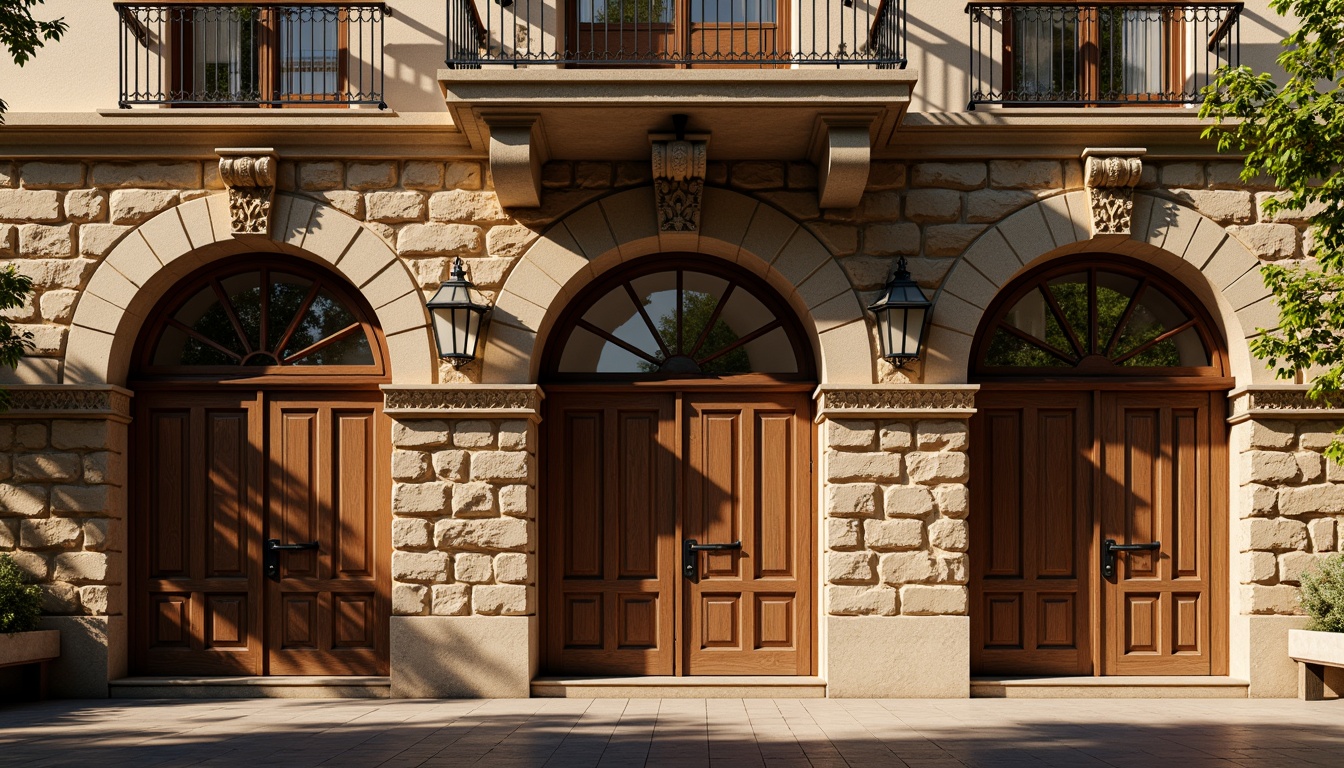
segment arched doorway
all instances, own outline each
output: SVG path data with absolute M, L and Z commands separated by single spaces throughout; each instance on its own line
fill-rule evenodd
M 541 573 L 544 670 L 552 673 L 605 675 L 810 675 L 814 668 L 812 454 L 811 389 L 815 387 L 814 361 L 801 326 L 785 304 L 763 280 L 733 264 L 689 254 L 668 254 L 634 261 L 593 283 L 575 298 L 556 323 L 542 362 L 545 391 Z
M 390 440 L 378 385 L 387 381 L 385 342 L 368 306 L 343 280 L 311 262 L 270 254 L 219 261 L 182 279 L 149 314 L 133 355 L 132 385 L 136 392 L 132 437 L 131 540 L 131 666 L 137 674 L 244 675 L 384 675 L 388 674 Z
M 1227 674 L 1227 451 L 1224 412 L 1228 380 L 1223 342 L 1203 307 L 1172 277 L 1141 262 L 1115 255 L 1089 254 L 1049 262 L 1009 283 L 987 310 L 972 349 L 971 378 L 982 386 L 972 424 L 972 672 L 987 675 L 1204 675 Z

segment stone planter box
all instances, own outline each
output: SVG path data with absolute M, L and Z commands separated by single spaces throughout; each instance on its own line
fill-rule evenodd
M 1344 633 L 1326 632 L 1303 630 L 1290 630 L 1288 644 L 1289 656 L 1299 663 L 1299 696 L 1305 700 L 1322 700 L 1324 696 L 1324 667 L 1328 666 L 1344 668 Z
M 46 698 L 46 665 L 60 655 L 60 630 L 40 630 L 10 634 L 0 634 L 0 667 L 24 665 L 37 665 L 33 678 L 39 698 Z

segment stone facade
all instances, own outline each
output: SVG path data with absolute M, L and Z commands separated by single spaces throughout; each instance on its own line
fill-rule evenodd
M 833 419 L 824 425 L 825 458 L 824 511 L 826 546 L 826 610 L 831 616 L 966 615 L 967 609 L 968 492 L 967 423 L 957 420 L 871 420 Z
M 524 419 L 415 419 L 400 417 L 393 427 L 392 474 L 393 478 L 392 585 L 393 614 L 399 616 L 524 616 L 536 613 L 536 424 Z
M 1301 615 L 1297 589 L 1302 573 L 1314 567 L 1323 558 L 1340 551 L 1339 536 L 1344 527 L 1344 468 L 1325 459 L 1321 452 L 1334 440 L 1338 422 L 1315 420 L 1285 420 L 1257 418 L 1236 425 L 1231 432 L 1240 478 L 1240 519 L 1235 524 L 1234 545 L 1240 561 L 1233 569 L 1238 576 L 1242 614 L 1261 615 Z
M 126 535 L 123 522 L 127 428 L 123 421 L 91 418 L 33 418 L 16 411 L 0 419 L 0 552 L 6 553 L 43 589 L 45 614 L 59 616 L 105 616 L 125 613 Z
M 736 190 L 777 208 L 814 234 L 841 266 L 862 305 L 872 302 L 889 276 L 895 256 L 908 256 L 910 272 L 927 288 L 937 288 L 959 255 L 989 227 L 1033 202 L 1083 188 L 1082 161 L 990 160 L 969 162 L 874 162 L 862 204 L 856 208 L 823 211 L 816 206 L 816 170 L 811 164 L 764 161 L 709 162 L 706 186 Z M 461 256 L 485 299 L 494 299 L 527 246 L 562 216 L 613 191 L 649 185 L 651 170 L 647 163 L 551 162 L 544 167 L 542 207 L 504 212 L 489 187 L 485 164 L 475 160 L 307 161 L 281 155 L 276 186 L 283 193 L 319 200 L 359 220 L 394 249 L 426 295 L 446 279 L 452 259 Z M 100 261 L 137 226 L 182 203 L 224 191 L 216 162 L 0 162 L 0 263 L 14 263 L 35 281 L 33 298 L 4 316 L 34 336 L 35 349 L 23 365 L 23 382 L 56 383 L 76 300 Z M 1225 227 L 1252 253 L 1264 260 L 1300 259 L 1311 253 L 1304 217 L 1288 213 L 1264 218 L 1258 205 L 1273 189 L 1240 181 L 1238 162 L 1145 162 L 1138 189 L 1189 207 Z M 919 380 L 919 366 L 898 371 L 881 362 L 879 381 Z M 440 371 L 441 381 L 479 381 L 478 365 Z

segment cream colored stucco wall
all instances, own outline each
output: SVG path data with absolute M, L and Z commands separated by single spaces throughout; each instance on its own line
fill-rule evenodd
M 71 28 L 66 38 L 57 44 L 49 44 L 22 70 L 6 60 L 0 62 L 0 96 L 6 99 L 12 112 L 81 112 L 117 108 L 119 27 L 112 0 L 50 0 L 38 9 L 39 18 L 65 17 Z M 963 3 L 944 0 L 908 0 L 909 65 L 921 73 L 911 106 L 913 112 L 965 112 L 969 91 L 969 19 Z M 436 75 L 445 55 L 446 3 L 429 0 L 390 3 L 394 14 L 385 21 L 386 102 L 397 112 L 443 112 L 444 108 Z M 1268 8 L 1268 0 L 1249 0 L 1241 18 L 1242 63 L 1260 70 L 1275 71 L 1274 61 L 1280 50 L 1279 42 L 1288 32 L 1291 25 Z M 539 15 L 554 24 L 555 4 L 537 1 Z M 546 33 L 545 45 L 553 51 L 555 38 Z

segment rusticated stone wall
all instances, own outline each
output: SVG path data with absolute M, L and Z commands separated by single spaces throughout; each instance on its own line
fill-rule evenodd
M 816 169 L 808 163 L 757 161 L 709 164 L 707 183 L 751 195 L 785 211 L 814 233 L 838 260 L 865 306 L 878 294 L 898 256 L 908 256 L 911 271 L 928 289 L 937 287 L 957 257 L 984 230 L 1034 201 L 1084 186 L 1078 160 L 985 160 L 962 162 L 874 162 L 863 203 L 854 209 L 821 211 L 816 205 Z M 563 215 L 611 191 L 650 183 L 649 163 L 555 162 L 545 165 L 543 205 L 537 209 L 504 212 L 489 187 L 485 164 L 475 159 L 310 161 L 282 156 L 277 181 L 280 191 L 319 199 L 365 223 L 395 249 L 427 296 L 447 275 L 452 258 L 465 258 L 471 279 L 492 299 L 523 251 L 550 225 Z M 36 290 L 30 301 L 4 315 L 34 336 L 35 350 L 23 366 L 24 381 L 56 383 L 75 302 L 99 261 L 136 226 L 181 203 L 223 190 L 215 161 L 74 162 L 66 160 L 16 162 L 0 158 L 0 263 L 13 262 L 34 279 Z M 1146 162 L 1139 189 L 1187 204 L 1225 227 L 1253 253 L 1265 260 L 1300 258 L 1310 250 L 1300 216 L 1261 217 L 1256 203 L 1274 191 L 1269 187 L 1240 182 L 1237 162 Z M 919 380 L 919 366 L 898 372 L 880 361 L 880 381 Z M 479 364 L 459 372 L 443 368 L 442 381 L 469 381 L 479 377 Z
M 402 616 L 529 615 L 535 612 L 535 543 L 536 425 L 524 419 L 403 419 L 394 423 L 392 432 L 393 520 L 392 542 L 393 614 Z
M 102 419 L 32 418 L 16 414 L 0 419 L 0 551 L 8 554 L 44 591 L 44 612 L 53 615 L 113 615 L 124 613 L 125 556 L 124 503 L 126 424 Z
M 1235 461 L 1240 461 L 1240 503 L 1241 519 L 1235 522 L 1233 543 L 1241 561 L 1233 570 L 1239 574 L 1242 614 L 1302 614 L 1297 593 L 1301 575 L 1325 557 L 1340 551 L 1339 537 L 1344 529 L 1344 468 L 1325 459 L 1321 452 L 1334 440 L 1339 423 L 1319 420 L 1282 420 L 1258 418 L 1235 425 L 1232 432 Z
M 829 615 L 963 615 L 967 613 L 968 482 L 968 432 L 965 420 L 902 419 L 898 420 L 832 419 L 823 428 L 826 609 Z

